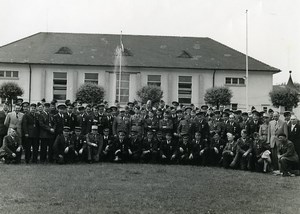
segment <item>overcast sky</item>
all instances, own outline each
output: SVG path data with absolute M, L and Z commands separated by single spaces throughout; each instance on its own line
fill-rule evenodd
M 289 70 L 293 71 L 294 82 L 300 82 L 300 0 L 295 0 L 0 0 L 0 46 L 39 32 L 57 32 L 119 34 L 121 30 L 126 34 L 155 35 L 210 37 L 245 54 L 246 17 L 245 12 L 248 8 L 249 32 L 249 55 L 257 59 L 281 70 L 281 73 L 274 75 L 274 84 L 286 82 L 289 76 Z

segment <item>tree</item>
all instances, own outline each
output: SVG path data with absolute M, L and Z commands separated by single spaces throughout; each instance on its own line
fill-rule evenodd
M 269 94 L 273 106 L 278 108 L 281 106 L 282 106 L 289 110 L 293 108 L 293 107 L 297 107 L 298 105 L 299 100 L 298 93 L 297 91 L 286 87 L 279 87 L 281 88 L 276 88 L 272 90 Z
M 7 99 L 9 103 L 11 103 L 12 105 L 13 100 L 17 99 L 18 96 L 22 96 L 24 93 L 24 91 L 17 83 L 13 82 L 4 82 L 0 87 L 0 97 L 3 99 Z
M 81 102 L 92 104 L 92 105 L 101 103 L 103 100 L 104 95 L 105 93 L 104 89 L 96 84 L 92 83 L 83 83 L 85 84 L 81 85 L 76 93 L 76 97 L 77 99 L 83 101 Z
M 225 87 L 215 87 L 213 88 L 207 89 L 204 99 L 207 104 L 210 104 L 217 107 L 218 110 L 220 106 L 221 105 L 229 105 L 231 101 L 232 96 L 232 92 L 229 88 Z
M 149 99 L 153 103 L 159 102 L 163 96 L 163 92 L 159 87 L 155 86 L 143 86 L 138 92 L 137 90 L 137 94 L 143 104 L 145 104 Z

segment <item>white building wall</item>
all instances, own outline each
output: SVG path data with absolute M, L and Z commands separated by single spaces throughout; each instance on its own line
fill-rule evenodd
M 108 101 L 110 105 L 113 105 L 115 100 L 115 75 L 112 67 L 90 66 L 76 66 L 42 65 L 31 65 L 32 69 L 32 75 L 31 102 L 37 102 L 44 98 L 48 101 L 53 100 L 53 72 L 67 72 L 67 99 L 74 101 L 76 98 L 75 94 L 79 86 L 84 83 L 84 73 L 98 73 L 98 82 L 105 90 L 105 95 L 104 99 Z M 204 104 L 204 95 L 207 89 L 213 87 L 213 70 L 172 69 L 126 68 L 125 71 L 130 73 L 130 93 L 129 97 L 130 101 L 137 99 L 136 91 L 147 84 L 148 79 L 148 75 L 161 75 L 161 88 L 163 92 L 163 98 L 168 105 L 173 101 L 178 99 L 178 76 L 192 76 L 192 101 L 196 106 L 200 106 Z M 262 105 L 271 107 L 268 93 L 272 90 L 272 73 L 268 72 L 249 72 L 249 107 L 254 106 L 259 110 L 262 110 Z M 24 93 L 23 97 L 25 101 L 29 101 L 29 65 L 7 64 L 0 64 L 0 70 L 19 70 L 19 78 L 14 80 L 0 78 L 0 84 L 6 81 L 11 81 L 16 82 L 24 89 Z M 245 74 L 243 71 L 223 71 L 217 70 L 215 73 L 215 86 L 224 86 L 226 77 L 244 78 Z M 245 104 L 246 86 L 233 86 L 229 86 L 233 93 L 232 103 L 238 103 L 238 108 L 244 110 Z

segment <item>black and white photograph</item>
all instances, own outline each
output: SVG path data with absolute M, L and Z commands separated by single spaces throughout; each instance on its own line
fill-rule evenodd
M 300 0 L 133 0 L 0 0 L 0 214 L 74 214 L 125 214 L 129 213 L 178 214 L 300 214 L 300 12 Z

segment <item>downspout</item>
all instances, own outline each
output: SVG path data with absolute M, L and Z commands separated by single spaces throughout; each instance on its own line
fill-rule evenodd
M 32 86 L 31 88 L 32 76 L 32 69 L 30 63 L 29 65 L 29 73 L 30 71 L 29 80 L 29 103 L 31 103 L 31 92 Z
M 213 76 L 213 89 L 215 86 L 215 77 L 216 69 L 214 69 Z

